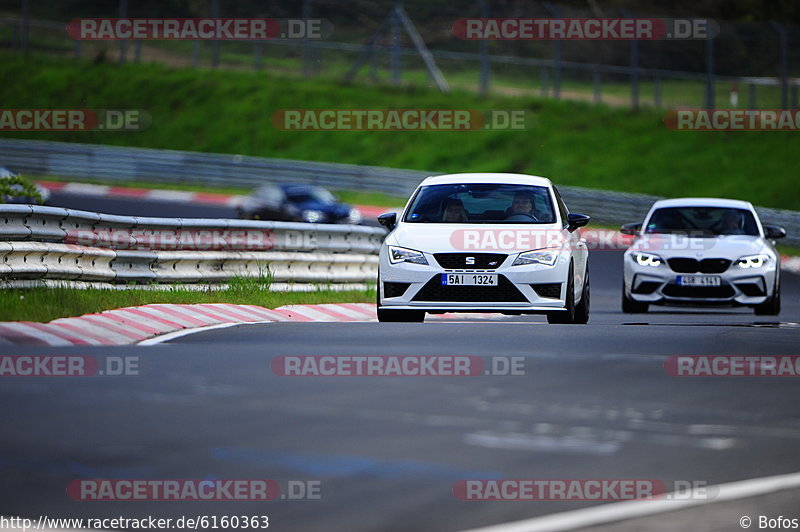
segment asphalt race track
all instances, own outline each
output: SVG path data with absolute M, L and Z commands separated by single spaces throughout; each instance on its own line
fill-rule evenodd
M 591 502 L 461 501 L 451 491 L 457 480 L 480 478 L 619 479 L 632 478 L 701 481 L 711 484 L 800 471 L 800 419 L 796 378 L 675 378 L 662 367 L 668 355 L 797 355 L 800 335 L 800 277 L 783 273 L 784 312 L 777 318 L 756 317 L 747 309 L 695 311 L 658 309 L 638 316 L 620 313 L 621 252 L 599 251 L 591 254 L 592 316 L 587 326 L 547 325 L 541 316 L 409 324 L 347 323 L 280 323 L 240 326 L 188 335 L 157 346 L 116 348 L 44 348 L 0 346 L 0 354 L 64 353 L 139 357 L 142 373 L 139 377 L 4 378 L 0 399 L 5 406 L 0 461 L 0 515 L 87 517 L 269 515 L 271 530 L 453 531 L 581 508 Z M 69 481 L 81 478 L 130 479 L 268 479 L 320 481 L 321 499 L 254 502 L 92 502 L 71 500 L 64 491 Z M 524 376 L 429 377 L 280 377 L 270 370 L 270 361 L 278 355 L 464 355 L 525 357 Z

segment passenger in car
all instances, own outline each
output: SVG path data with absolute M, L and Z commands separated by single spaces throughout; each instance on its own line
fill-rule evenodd
M 468 214 L 461 200 L 456 198 L 448 198 L 446 203 L 442 217 L 442 222 L 455 223 L 461 223 L 468 222 L 469 220 Z

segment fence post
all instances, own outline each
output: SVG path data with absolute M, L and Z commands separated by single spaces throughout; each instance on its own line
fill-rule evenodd
M 710 35 L 705 39 L 706 63 L 706 83 L 705 106 L 708 109 L 715 109 L 715 97 L 714 93 L 715 85 L 714 75 L 713 46 L 713 39 Z
M 121 39 L 119 43 L 119 63 L 123 65 L 126 61 L 127 51 L 127 40 Z M 128 0 L 119 0 L 119 18 L 128 18 Z
M 390 15 L 391 51 L 391 79 L 392 85 L 399 85 L 400 81 L 399 63 L 400 59 L 399 55 L 400 53 L 399 47 L 400 43 L 399 23 L 397 13 L 397 5 L 400 3 L 396 3 Z
M 548 86 L 549 82 L 548 77 L 548 68 L 544 66 L 541 66 L 540 71 L 540 95 L 547 98 L 549 90 Z
M 756 109 L 757 106 L 756 101 L 756 87 L 755 83 L 751 82 L 748 86 L 748 105 L 749 109 Z
M 200 42 L 197 40 L 192 40 L 192 64 L 193 68 L 198 68 L 200 61 Z
M 637 38 L 630 41 L 630 52 L 631 96 L 631 106 L 634 111 L 639 109 L 640 94 L 639 85 L 639 42 Z M 627 18 L 633 18 L 633 16 L 628 10 L 621 10 L 623 16 Z
M 488 40 L 482 39 L 480 42 L 481 68 L 480 73 L 480 93 L 483 97 L 487 95 L 489 91 L 490 75 L 490 65 L 488 51 Z M 487 0 L 477 0 L 480 8 L 480 14 L 481 18 L 489 18 L 490 15 Z
M 27 54 L 29 47 L 29 39 L 30 17 L 30 5 L 29 0 L 22 0 L 22 17 L 21 40 L 22 48 L 24 53 Z
M 254 43 L 254 64 L 253 66 L 255 70 L 260 70 L 262 67 L 262 62 L 263 48 L 264 44 L 260 41 Z
M 553 77 L 553 94 L 555 99 L 560 99 L 562 59 L 562 50 L 563 42 L 559 39 L 554 41 L 553 60 L 554 64 Z M 546 1 L 543 5 L 554 18 L 561 18 L 560 11 L 552 4 Z
M 779 53 L 779 60 L 781 96 L 781 109 L 788 109 L 788 35 L 786 29 L 775 21 L 771 21 L 770 24 L 776 31 L 779 35 L 780 48 Z
M 594 102 L 594 103 L 599 105 L 602 101 L 601 84 L 601 79 L 599 69 L 597 64 L 594 63 L 592 71 Z
M 658 75 L 654 79 L 654 105 L 656 108 L 660 108 L 662 104 L 662 92 L 661 79 Z
M 134 53 L 135 55 L 134 60 L 137 64 L 141 62 L 141 57 L 142 41 L 138 40 L 134 42 Z
M 307 78 L 311 76 L 311 61 L 309 44 L 309 40 L 306 34 L 308 32 L 304 32 L 304 36 L 302 42 L 302 73 L 304 78 Z M 311 4 L 312 0 L 303 0 L 302 16 L 307 27 L 308 21 L 311 17 Z
M 212 68 L 216 68 L 219 66 L 220 44 L 219 40 L 212 40 Z M 220 15 L 220 5 L 219 0 L 212 0 L 211 15 L 213 19 L 219 19 Z

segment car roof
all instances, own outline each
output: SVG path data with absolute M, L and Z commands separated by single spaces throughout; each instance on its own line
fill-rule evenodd
M 674 207 L 725 207 L 752 210 L 754 206 L 749 202 L 739 200 L 720 198 L 687 197 L 689 198 L 676 198 L 661 200 L 654 203 L 653 208 Z
M 281 184 L 279 187 L 285 191 L 290 191 L 294 192 L 317 189 L 322 187 L 316 185 L 304 184 Z
M 545 186 L 552 186 L 551 181 L 547 178 L 536 176 L 522 174 L 508 173 L 459 173 L 434 176 L 429 177 L 422 181 L 421 186 L 444 184 L 487 183 L 518 184 Z

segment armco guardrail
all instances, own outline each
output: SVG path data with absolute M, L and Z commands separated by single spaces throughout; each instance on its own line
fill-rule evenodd
M 13 280 L 50 279 L 84 281 L 130 282 L 219 282 L 242 276 L 267 276 L 275 282 L 324 283 L 355 283 L 375 280 L 377 256 L 385 230 L 371 227 L 214 219 L 178 219 L 117 216 L 59 208 L 22 205 L 0 205 L 0 277 Z
M 0 139 L 0 164 L 18 172 L 44 176 L 58 176 L 79 179 L 115 181 L 137 181 L 255 187 L 263 183 L 298 182 L 317 184 L 336 189 L 371 190 L 402 196 L 408 196 L 420 181 L 433 173 L 390 168 L 249 157 L 235 155 L 215 154 L 13 139 Z M 559 188 L 571 210 L 591 215 L 595 224 L 614 225 L 642 220 L 653 202 L 661 197 L 564 186 Z M 788 235 L 784 242 L 790 245 L 800 246 L 800 212 L 758 208 L 763 222 L 780 225 L 786 228 Z

